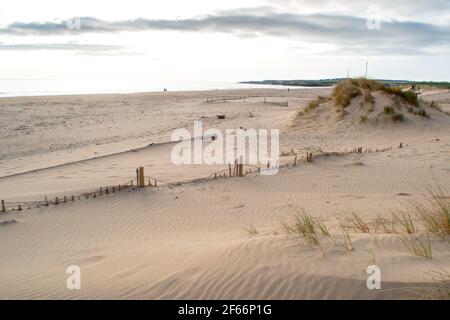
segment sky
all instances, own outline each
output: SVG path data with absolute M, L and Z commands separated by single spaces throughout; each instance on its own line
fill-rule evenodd
M 367 61 L 369 65 L 368 74 L 370 78 L 450 81 L 450 0 L 444 0 L 317 0 L 313 1 L 305 0 L 168 0 L 160 1 L 138 0 L 116 1 L 94 0 L 1 0 L 0 5 L 0 79 L 115 79 L 153 81 L 233 81 L 276 79 L 311 79 L 345 77 L 350 69 L 350 76 L 364 76 Z

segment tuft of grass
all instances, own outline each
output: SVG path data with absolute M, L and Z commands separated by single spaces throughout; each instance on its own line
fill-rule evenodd
M 406 212 L 402 212 L 399 216 L 395 214 L 392 215 L 393 220 L 393 224 L 399 224 L 403 227 L 403 231 L 407 234 L 414 234 L 418 233 L 418 229 L 415 224 L 413 219 L 412 218 L 410 213 Z
M 419 235 L 408 235 L 402 237 L 402 241 L 404 245 L 412 255 L 423 257 L 430 259 L 432 258 L 432 250 L 431 243 L 430 239 L 428 235 Z
M 244 230 L 248 233 L 248 234 L 250 237 L 258 235 L 259 233 L 258 231 L 254 225 L 255 224 L 251 224 L 251 226 L 247 229 Z
M 300 111 L 297 113 L 297 117 L 299 118 L 304 116 L 307 113 L 313 110 L 314 110 L 320 106 L 320 104 L 324 103 L 330 100 L 329 99 L 329 98 L 321 96 L 319 96 L 314 100 L 310 101 L 306 108 L 302 111 Z
M 405 101 L 411 105 L 415 107 L 419 107 L 420 106 L 420 102 L 417 94 L 411 90 L 407 91 L 402 90 L 402 88 L 398 87 L 387 87 L 385 86 L 381 89 L 388 94 L 395 95 L 401 97 Z
M 420 219 L 423 225 L 428 232 L 443 235 L 450 235 L 450 197 L 448 197 L 446 192 L 439 186 L 433 188 L 429 187 L 424 202 L 417 202 L 419 201 L 412 202 L 408 209 Z
M 311 248 L 319 247 L 325 257 L 325 255 L 320 239 L 320 235 L 331 237 L 330 233 L 326 225 L 321 221 L 304 212 L 298 213 L 295 217 L 295 221 L 293 225 L 282 223 L 282 225 L 286 232 L 292 234 L 292 233 L 296 235 L 305 242 Z
M 352 79 L 347 79 L 337 84 L 334 89 L 331 96 L 336 106 L 340 109 L 345 109 L 351 103 L 352 99 L 360 95 L 361 95 L 361 88 L 357 81 Z
M 375 100 L 371 93 L 371 91 L 367 90 L 365 90 L 364 93 L 364 102 L 367 103 L 374 104 L 375 102 Z
M 391 117 L 394 122 L 400 122 L 404 121 L 404 117 L 402 113 L 398 113 L 395 109 L 396 108 L 389 106 L 385 106 L 383 112 L 384 114 Z
M 408 110 L 411 113 L 415 115 L 421 116 L 426 118 L 430 118 L 430 116 L 426 111 L 426 110 L 420 107 L 419 108 L 409 107 Z
M 439 270 L 441 271 L 435 271 L 429 272 L 431 279 L 434 284 L 436 288 L 435 292 L 436 292 L 435 296 L 439 299 L 443 299 L 447 300 L 450 299 L 450 273 L 444 270 Z
M 352 240 L 350 235 L 347 229 L 341 224 L 342 235 L 343 237 L 343 241 L 340 245 L 349 251 L 353 251 L 354 249 Z
M 389 106 L 385 106 L 383 112 L 386 115 L 394 115 L 396 112 L 394 108 Z
M 403 122 L 404 120 L 404 115 L 400 113 L 394 113 L 396 114 L 392 115 L 392 120 L 395 122 Z
M 351 213 L 352 217 L 352 223 L 354 227 L 358 230 L 363 233 L 370 233 L 370 229 L 367 223 L 363 221 L 363 219 L 354 212 Z

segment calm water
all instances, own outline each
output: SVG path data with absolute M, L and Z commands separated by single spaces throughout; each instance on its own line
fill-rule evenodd
M 142 81 L 116 81 L 94 80 L 49 80 L 45 79 L 41 80 L 32 79 L 0 79 L 0 97 L 30 96 L 49 95 L 63 95 L 78 94 L 101 93 L 121 93 L 144 92 L 154 92 L 163 91 L 164 87 L 171 91 L 204 90 L 227 89 L 260 88 L 283 88 L 287 89 L 287 87 L 263 85 L 242 84 L 230 82 L 184 82 L 158 83 Z

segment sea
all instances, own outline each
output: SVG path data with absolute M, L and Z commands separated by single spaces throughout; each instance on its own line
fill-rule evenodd
M 91 79 L 87 80 L 73 79 L 55 80 L 57 79 L 0 79 L 0 97 L 40 96 L 53 95 L 95 94 L 120 93 L 152 92 L 171 91 L 196 91 L 228 89 L 267 88 L 282 88 L 287 90 L 287 86 L 244 84 L 236 82 L 211 82 L 207 81 L 189 82 L 160 82 L 140 80 L 127 81 L 115 80 L 105 80 Z M 299 87 L 294 88 L 299 89 Z

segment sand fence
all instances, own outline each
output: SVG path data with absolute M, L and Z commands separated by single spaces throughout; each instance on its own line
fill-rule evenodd
M 77 200 L 95 198 L 106 195 L 114 194 L 126 190 L 136 190 L 142 188 L 158 187 L 162 185 L 167 186 L 175 186 L 183 184 L 222 178 L 244 177 L 249 174 L 260 173 L 265 170 L 294 167 L 297 166 L 299 158 L 298 154 L 292 154 L 290 159 L 282 164 L 278 162 L 274 165 L 268 161 L 264 167 L 245 164 L 242 158 L 235 160 L 234 164 L 229 163 L 227 168 L 213 173 L 205 177 L 181 181 L 166 181 L 155 177 L 145 176 L 145 171 L 144 167 L 140 167 L 136 168 L 136 177 L 121 184 L 105 186 L 100 186 L 97 190 L 89 192 L 84 192 L 79 194 L 65 195 L 61 197 L 56 196 L 50 200 L 46 195 L 42 201 L 5 202 L 2 198 L 1 203 L 0 214 L 5 214 L 9 212 L 15 212 L 27 209 L 38 208 L 42 206 L 58 205 L 73 202 Z M 341 152 L 321 152 L 314 154 L 311 152 L 306 152 L 304 159 L 304 163 L 312 163 L 314 159 L 325 158 L 331 156 L 345 156 L 354 154 L 373 153 L 384 152 L 393 150 L 395 148 L 391 147 L 379 148 L 374 149 L 359 147 Z M 405 148 L 407 145 L 400 143 L 399 148 Z

